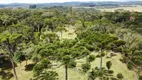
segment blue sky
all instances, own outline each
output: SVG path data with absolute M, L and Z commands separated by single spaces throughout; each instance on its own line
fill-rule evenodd
M 136 1 L 134 0 L 0 0 L 0 3 L 8 4 L 9 3 L 47 3 L 60 2 L 64 2 L 77 1 L 87 2 L 88 1 Z M 142 0 L 138 0 L 141 1 L 142 1 Z

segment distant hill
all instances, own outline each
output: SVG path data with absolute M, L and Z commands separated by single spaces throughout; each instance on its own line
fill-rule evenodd
M 0 8 L 16 8 L 20 7 L 24 8 L 29 7 L 30 4 L 22 3 L 13 3 L 11 4 L 0 4 Z
M 4 6 L 6 5 L 0 4 L 1 9 L 2 7 L 6 7 Z
M 136 1 L 122 2 L 110 2 L 106 1 L 108 2 L 71 2 L 57 3 L 44 3 L 36 4 L 38 8 L 43 7 L 59 6 L 86 6 L 91 7 L 92 5 L 92 7 L 97 5 L 102 6 L 113 6 L 128 5 L 142 5 L 142 1 Z M 24 8 L 28 8 L 30 4 L 31 5 L 33 4 L 19 3 L 13 3 L 11 4 L 0 4 L 0 8 L 6 8 L 4 7 L 13 8 L 18 8 L 19 7 Z

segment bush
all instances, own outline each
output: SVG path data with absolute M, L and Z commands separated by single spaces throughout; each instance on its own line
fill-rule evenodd
M 97 58 L 101 58 L 100 57 L 99 53 L 98 55 L 96 55 Z
M 109 74 L 113 74 L 115 72 L 113 70 L 109 70 L 108 72 Z
M 46 59 L 41 60 L 41 62 L 40 62 L 33 67 L 33 70 L 34 76 L 40 75 L 38 74 L 42 73 L 43 70 L 51 67 L 51 65 L 49 64 L 51 64 L 49 60 L 47 59 L 49 58 L 44 58 Z
M 107 63 L 106 61 L 106 66 L 108 69 L 109 70 L 111 68 L 112 64 L 111 60 L 110 62 L 109 60 Z
M 142 80 L 142 76 L 139 76 L 139 80 Z
M 130 70 L 134 69 L 133 68 L 133 66 L 131 62 L 130 61 L 127 65 L 127 68 Z
M 117 80 L 117 78 L 111 78 L 111 80 Z
M 97 47 L 95 47 L 95 51 L 99 51 L 99 48 Z
M 89 57 L 87 57 L 87 61 L 90 62 L 94 61 L 95 59 L 95 55 L 89 55 Z
M 82 64 L 82 66 L 81 66 L 83 70 L 83 72 L 87 72 L 91 67 L 92 66 L 88 63 L 84 63 L 86 64 Z
M 105 53 L 101 53 L 100 56 L 103 57 L 105 56 Z
M 122 73 L 118 73 L 117 76 L 118 79 L 123 79 L 123 77 Z
M 33 76 L 36 76 L 40 75 L 40 74 L 43 70 L 43 66 L 39 65 L 41 64 L 36 64 L 33 68 Z
M 117 55 L 113 53 L 112 53 L 109 55 L 112 57 Z
M 124 57 L 123 59 L 119 59 L 122 63 L 126 63 L 127 61 L 128 60 Z

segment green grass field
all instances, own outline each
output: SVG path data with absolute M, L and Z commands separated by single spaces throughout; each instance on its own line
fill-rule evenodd
M 107 56 L 103 57 L 103 67 L 105 67 L 105 63 L 108 61 L 111 61 L 112 62 L 112 66 L 111 70 L 113 70 L 114 72 L 115 77 L 117 73 L 122 73 L 124 76 L 124 80 L 135 80 L 136 76 L 136 73 L 133 71 L 128 70 L 126 65 L 119 61 L 121 60 L 119 60 L 121 57 L 120 53 L 114 53 L 117 55 L 111 58 L 107 58 L 105 57 Z M 87 80 L 87 75 L 83 73 L 82 74 L 81 68 L 81 64 L 85 63 L 86 59 L 84 58 L 85 59 L 76 60 L 77 64 L 77 67 L 72 69 L 69 69 L 69 80 Z M 24 71 L 24 67 L 25 63 L 24 61 L 22 64 L 22 71 L 20 67 L 21 66 L 16 67 L 17 75 L 18 73 L 18 78 L 21 80 L 29 80 L 32 76 L 32 71 Z M 65 73 L 64 66 L 60 66 L 59 68 L 53 69 L 53 70 L 57 72 L 59 76 L 59 80 L 64 80 L 65 76 Z M 98 66 L 99 68 L 100 59 L 98 58 L 96 58 L 96 60 L 92 62 L 91 63 L 91 67 L 94 68 Z M 9 79 L 12 80 L 14 80 L 14 78 Z M 98 54 L 96 53 L 91 53 L 94 54 Z M 30 63 L 32 63 L 31 61 Z

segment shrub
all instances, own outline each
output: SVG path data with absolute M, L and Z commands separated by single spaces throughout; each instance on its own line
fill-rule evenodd
M 111 80 L 117 80 L 117 78 L 113 78 L 112 76 Z
M 106 61 L 106 66 L 108 69 L 109 70 L 111 68 L 112 64 L 111 60 L 110 62 L 109 60 L 107 63 Z
M 105 56 L 105 53 L 101 53 L 100 56 L 103 57 Z
M 101 58 L 100 57 L 99 53 L 98 55 L 96 55 L 97 58 Z
M 82 64 L 82 66 L 81 66 L 83 70 L 83 72 L 87 72 L 91 67 L 92 66 L 88 63 L 84 63 L 86 64 Z
M 134 69 L 133 68 L 133 66 L 131 62 L 130 61 L 127 65 L 127 68 L 130 70 Z
M 95 59 L 95 55 L 89 55 L 89 57 L 87 57 L 87 61 L 90 62 L 94 61 Z
M 118 79 L 123 79 L 123 77 L 122 73 L 118 73 L 117 76 Z
M 109 70 L 108 72 L 109 74 L 113 74 L 115 72 L 113 70 Z
M 95 47 L 95 51 L 99 51 L 99 47 Z
M 139 76 L 139 80 L 142 80 L 142 76 Z
M 128 60 L 124 57 L 123 59 L 119 59 L 122 63 L 126 63 L 127 61 Z
M 109 55 L 112 57 L 117 55 L 113 53 L 112 53 Z

